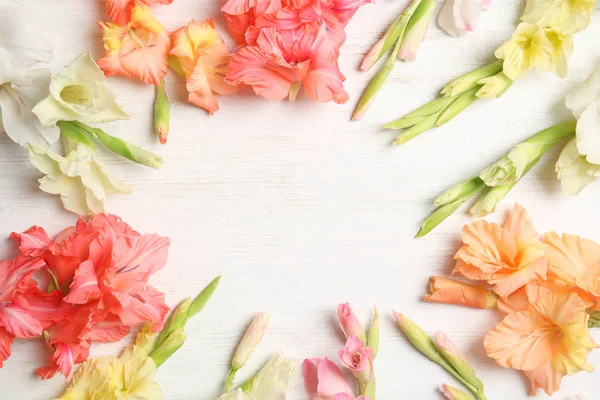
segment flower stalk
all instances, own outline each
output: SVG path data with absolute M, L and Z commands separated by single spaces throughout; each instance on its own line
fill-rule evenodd
M 483 191 L 484 192 L 470 209 L 470 214 L 480 217 L 484 216 L 494 211 L 499 203 L 510 191 L 540 160 L 547 152 L 557 144 L 575 134 L 577 121 L 571 120 L 554 126 L 539 132 L 517 145 L 499 160 L 486 168 L 477 176 L 468 179 L 456 185 L 445 192 L 434 201 L 434 205 L 438 207 L 432 214 L 423 221 L 421 228 L 415 237 L 423 237 L 429 233 L 468 200 Z

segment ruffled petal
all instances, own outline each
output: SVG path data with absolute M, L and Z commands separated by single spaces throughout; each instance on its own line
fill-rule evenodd
M 52 242 L 44 229 L 38 226 L 34 226 L 20 234 L 13 232 L 11 233 L 10 238 L 16 240 L 19 246 L 19 251 L 22 256 L 31 256 L 36 257 L 41 255 Z
M 159 292 L 151 286 L 147 286 L 144 290 L 135 291 L 129 290 L 114 291 L 112 295 L 114 301 L 111 302 L 111 312 L 118 315 L 124 325 L 130 326 L 134 326 L 144 322 L 149 321 L 153 323 L 153 331 L 157 332 L 162 329 L 164 319 L 170 308 L 165 303 L 163 293 Z
M 579 119 L 584 111 L 593 103 L 600 99 L 600 68 L 598 68 L 582 83 L 578 86 L 566 96 L 566 106 L 572 111 L 575 118 Z
M 582 155 L 586 156 L 586 161 L 600 167 L 600 98 L 599 98 L 582 112 L 577 123 L 576 134 L 577 148 Z
M 14 305 L 10 305 L 0 309 L 0 325 L 4 326 L 7 331 L 18 338 L 25 339 L 33 338 L 42 334 L 43 329 L 42 324 L 28 313 L 28 311 Z
M 85 304 L 101 297 L 102 293 L 100 289 L 93 262 L 89 260 L 82 262 L 76 271 L 72 282 L 70 286 L 70 291 L 64 300 L 69 303 L 76 304 Z
M 11 354 L 11 345 L 15 337 L 3 327 L 0 325 L 0 368 L 4 367 L 3 366 L 3 362 L 9 358 Z
M 600 175 L 600 165 L 590 164 L 577 148 L 577 139 L 573 138 L 565 145 L 561 152 L 556 165 L 557 178 L 561 181 L 561 188 L 564 193 L 570 196 L 578 195 L 582 190 L 597 179 Z

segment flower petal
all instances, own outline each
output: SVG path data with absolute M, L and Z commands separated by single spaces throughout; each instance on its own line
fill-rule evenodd
M 565 145 L 561 152 L 556 165 L 557 178 L 561 180 L 561 188 L 564 193 L 570 196 L 578 195 L 584 188 L 596 180 L 600 175 L 600 165 L 590 164 L 577 148 L 577 139 L 573 138 Z
M 582 155 L 586 156 L 586 161 L 600 167 L 600 98 L 599 98 L 582 112 L 578 121 L 576 131 L 577 148 Z
M 72 282 L 70 286 L 70 290 L 64 301 L 74 304 L 85 304 L 101 297 L 102 293 L 99 286 L 93 261 L 87 260 L 82 263 L 76 271 Z
M 9 358 L 11 354 L 11 345 L 14 339 L 14 335 L 7 331 L 4 327 L 0 326 L 0 369 L 3 365 L 3 362 Z
M 42 334 L 43 329 L 42 324 L 28 313 L 28 311 L 14 305 L 10 305 L 0 309 L 0 325 L 4 326 L 8 332 L 19 338 L 25 339 L 37 337 Z
M 575 118 L 579 119 L 584 111 L 593 103 L 597 101 L 600 97 L 600 68 L 598 68 L 582 83 L 578 86 L 566 96 L 566 106 L 572 111 Z
M 150 285 L 143 290 L 136 291 L 132 290 L 125 290 L 115 291 L 111 294 L 115 301 L 111 302 L 111 312 L 119 316 L 124 325 L 130 326 L 134 326 L 144 322 L 149 321 L 154 324 L 153 331 L 161 331 L 164 319 L 170 308 L 164 303 L 164 294 L 158 291 Z

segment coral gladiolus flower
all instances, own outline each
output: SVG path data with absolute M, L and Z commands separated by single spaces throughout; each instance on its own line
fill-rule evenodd
M 334 101 L 338 103 L 345 103 L 349 98 L 343 87 L 344 76 L 340 72 L 337 60 L 339 52 L 335 45 L 328 36 L 325 25 L 316 32 L 311 32 L 306 28 L 296 31 L 267 28 L 261 30 L 256 41 L 256 45 L 242 47 L 231 60 L 225 81 L 234 86 L 245 84 L 252 86 L 256 94 L 270 100 L 280 100 L 292 94 L 292 89 L 297 90 L 302 85 L 310 99 L 322 102 Z
M 226 83 L 224 79 L 227 72 L 230 57 L 228 48 L 218 34 L 213 20 L 209 19 L 203 22 L 192 20 L 187 26 L 183 27 L 172 33 L 173 48 L 170 53 L 177 59 L 177 68 L 186 78 L 189 95 L 188 100 L 193 104 L 206 110 L 212 115 L 220 108 L 215 93 L 226 95 L 234 93 L 240 89 Z
M 575 291 L 584 299 L 594 303 L 594 309 L 600 309 L 600 281 L 597 279 L 600 272 L 600 244 L 590 240 L 583 239 L 576 235 L 563 234 L 561 237 L 555 232 L 550 232 L 545 235 L 544 241 L 548 246 L 547 254 L 549 266 L 549 275 L 556 280 L 557 284 Z
M 496 360 L 501 366 L 524 371 L 532 383 L 532 396 L 540 387 L 549 395 L 559 389 L 562 378 L 566 375 L 571 375 L 582 370 L 589 372 L 593 371 L 593 367 L 587 360 L 588 352 L 597 347 L 590 336 L 587 327 L 589 316 L 586 311 L 586 305 L 576 293 L 552 293 L 543 295 L 544 291 L 540 291 L 541 297 L 531 304 L 527 310 L 511 313 L 486 336 L 484 343 L 488 356 Z
M 112 23 L 97 22 L 103 33 L 104 46 L 106 51 L 104 57 L 97 60 L 97 63 L 107 76 L 119 75 L 131 79 L 136 78 L 145 83 L 160 86 L 168 68 L 168 55 L 171 48 L 170 34 L 152 15 L 148 6 L 143 4 L 137 4 L 132 10 L 132 20 L 126 25 L 122 26 Z
M 424 300 L 431 302 L 460 305 L 475 308 L 483 309 L 496 307 L 497 300 L 497 296 L 490 291 L 482 287 L 472 285 L 443 277 L 430 277 L 430 288 L 431 294 L 426 294 Z
M 115 24 L 123 26 L 128 24 L 132 21 L 133 8 L 138 4 L 145 4 L 149 6 L 157 4 L 170 5 L 174 0 L 105 0 L 105 7 L 111 19 Z
M 487 281 L 490 285 L 495 285 L 494 290 L 499 296 L 506 297 L 527 284 L 538 279 L 545 279 L 548 266 L 544 255 L 546 246 L 538 239 L 536 231 L 525 210 L 517 204 L 504 226 L 481 220 L 464 227 L 462 233 L 463 245 L 454 257 L 457 261 L 454 272 L 458 272 L 470 279 Z

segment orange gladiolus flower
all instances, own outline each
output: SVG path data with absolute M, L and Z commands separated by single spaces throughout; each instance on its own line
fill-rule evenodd
M 538 279 L 545 280 L 548 266 L 544 256 L 546 246 L 539 240 L 538 235 L 524 208 L 517 204 L 506 223 L 502 226 L 482 220 L 473 223 L 464 227 L 462 233 L 463 245 L 454 257 L 457 261 L 454 273 L 458 272 L 470 279 L 477 280 L 484 280 L 494 286 L 494 290 L 500 297 L 507 297 L 520 288 Z
M 132 9 L 138 4 L 145 4 L 150 6 L 156 4 L 162 4 L 167 5 L 171 4 L 174 0 L 105 0 L 105 7 L 111 19 L 115 24 L 123 26 L 129 24 L 132 18 Z
M 217 33 L 215 23 L 211 18 L 203 22 L 193 20 L 186 26 L 179 29 L 172 34 L 173 47 L 171 51 L 171 63 L 175 70 L 183 74 L 186 78 L 189 95 L 188 100 L 193 104 L 204 109 L 212 115 L 220 108 L 215 93 L 227 95 L 234 93 L 240 89 L 225 83 L 224 79 L 227 72 L 230 58 L 229 50 Z
M 549 274 L 556 282 L 559 285 L 570 288 L 578 293 L 583 299 L 591 301 L 595 310 L 600 309 L 600 244 L 590 240 L 583 239 L 576 235 L 563 234 L 561 237 L 555 232 L 550 232 L 545 235 L 544 241 L 548 246 L 547 254 L 549 265 Z
M 107 76 L 120 75 L 131 79 L 136 78 L 143 82 L 159 86 L 162 78 L 166 75 L 168 67 L 168 56 L 171 46 L 170 34 L 152 15 L 148 6 L 139 2 L 133 8 L 131 21 L 126 25 L 122 26 L 112 23 L 98 22 L 102 30 L 105 50 L 105 56 L 96 61 Z
M 431 294 L 425 295 L 425 300 L 431 302 L 461 305 L 469 307 L 483 309 L 496 307 L 497 300 L 497 296 L 489 290 L 481 287 L 468 284 L 443 277 L 430 277 L 430 288 Z
M 529 285 L 526 291 L 527 298 L 530 303 L 524 310 L 510 313 L 492 330 L 487 335 L 484 342 L 487 355 L 495 360 L 503 367 L 517 369 L 523 371 L 531 381 L 532 389 L 531 394 L 534 395 L 537 389 L 541 388 L 549 395 L 559 389 L 562 378 L 566 375 L 571 375 L 582 370 L 592 373 L 593 367 L 587 360 L 588 353 L 597 347 L 589 334 L 587 327 L 589 316 L 586 311 L 586 303 L 576 294 L 565 291 L 555 292 L 537 285 Z

